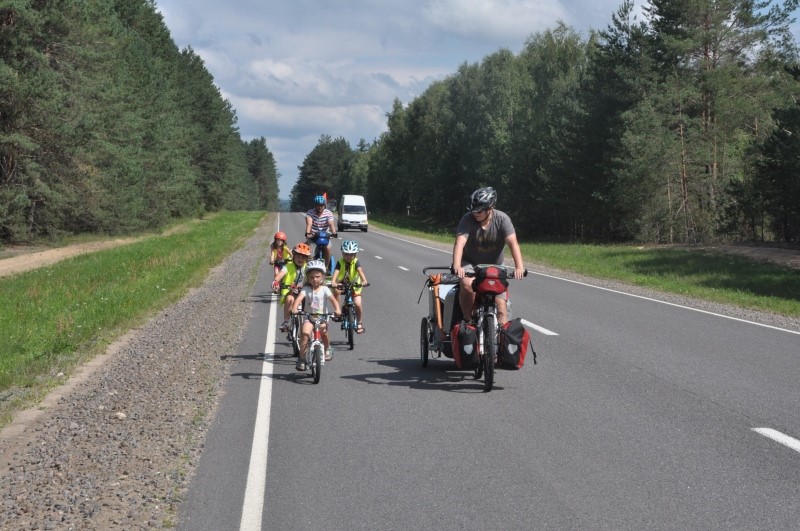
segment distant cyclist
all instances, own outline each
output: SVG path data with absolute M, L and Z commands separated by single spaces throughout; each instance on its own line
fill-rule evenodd
M 364 286 L 368 283 L 361 264 L 356 256 L 359 250 L 357 241 L 351 240 L 346 240 L 341 244 L 342 258 L 338 260 L 334 269 L 331 281 L 331 287 L 336 294 L 337 284 L 346 281 Z M 361 293 L 362 288 L 358 287 L 353 290 L 353 301 L 355 308 L 357 322 L 356 329 L 356 333 L 360 334 L 365 331 L 363 324 L 363 309 Z
M 272 288 L 274 293 L 278 293 L 279 285 L 277 278 L 282 267 L 290 260 L 292 255 L 290 249 L 286 244 L 287 239 L 286 233 L 279 231 L 275 233 L 273 241 L 270 245 L 270 255 L 269 264 L 273 266 L 273 281 Z
M 481 264 L 495 264 L 500 265 L 504 263 L 504 248 L 507 244 L 511 251 L 515 267 L 514 278 L 521 279 L 524 274 L 524 264 L 512 221 L 507 214 L 494 208 L 497 200 L 497 192 L 491 187 L 483 187 L 472 193 L 470 200 L 470 211 L 461 218 L 456 231 L 456 238 L 453 250 L 453 267 L 455 272 L 461 279 L 459 294 L 459 302 L 464 316 L 468 319 L 471 313 L 475 298 L 471 283 L 473 279 L 465 277 L 465 266 L 473 266 Z M 506 296 L 496 297 L 498 313 L 498 322 L 503 325 L 507 320 L 507 312 Z
M 328 231 L 332 236 L 336 235 L 333 212 L 326 208 L 326 198 L 320 194 L 314 197 L 314 207 L 306 213 L 306 225 L 305 236 L 315 242 L 317 241 L 315 235 L 322 231 Z M 324 247 L 325 264 L 330 263 L 330 258 L 331 254 L 330 243 Z

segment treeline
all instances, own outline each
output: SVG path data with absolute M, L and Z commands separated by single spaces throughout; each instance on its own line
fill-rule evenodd
M 16 241 L 49 234 L 89 232 L 119 233 L 163 226 L 168 220 L 223 209 L 276 209 L 278 191 L 276 163 L 263 138 L 245 142 L 240 138 L 235 111 L 220 93 L 199 56 L 190 48 L 178 50 L 153 0 L 0 0 L 0 242 Z
M 693 242 L 744 239 L 800 241 L 800 71 L 795 40 L 788 28 L 798 0 L 752 2 L 745 0 L 651 0 L 644 5 L 645 20 L 636 20 L 633 1 L 625 0 L 606 29 L 584 37 L 565 24 L 530 37 L 518 55 L 503 49 L 474 64 L 465 64 L 406 105 L 397 100 L 387 116 L 387 130 L 367 151 L 366 195 L 371 210 L 406 215 L 406 209 L 435 226 L 452 227 L 464 211 L 470 192 L 481 185 L 495 186 L 499 193 L 499 208 L 511 214 L 518 231 L 529 238 L 569 241 Z M 301 174 L 304 206 L 310 203 L 308 190 L 326 185 Z M 317 177 L 335 169 L 329 164 Z

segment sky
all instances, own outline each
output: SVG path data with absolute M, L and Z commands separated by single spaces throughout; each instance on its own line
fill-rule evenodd
M 299 174 L 298 168 L 323 135 L 345 138 L 354 149 L 361 138 L 370 143 L 386 130 L 386 116 L 396 98 L 407 105 L 434 81 L 455 73 L 461 63 L 475 63 L 503 47 L 517 54 L 531 35 L 554 28 L 560 20 L 586 37 L 591 29 L 605 29 L 623 0 L 350 0 L 342 2 L 313 0 L 155 0 L 178 48 L 190 46 L 203 60 L 221 93 L 235 108 L 242 140 L 264 137 L 280 171 L 279 197 L 287 200 Z

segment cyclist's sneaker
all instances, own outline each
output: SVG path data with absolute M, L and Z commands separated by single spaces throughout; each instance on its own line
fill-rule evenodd
M 302 361 L 298 360 L 296 364 L 296 370 L 299 371 L 306 371 L 306 363 Z
M 289 330 L 288 320 L 286 320 L 281 324 L 280 329 L 280 331 L 283 332 L 288 332 Z
M 326 350 L 325 357 L 324 356 L 325 361 L 329 361 L 332 360 L 333 354 L 333 350 L 330 348 Z

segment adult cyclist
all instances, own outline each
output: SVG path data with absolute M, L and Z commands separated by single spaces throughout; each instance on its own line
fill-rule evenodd
M 465 276 L 465 267 L 481 264 L 495 264 L 500 265 L 504 263 L 504 249 L 507 244 L 511 251 L 515 268 L 513 276 L 516 280 L 524 277 L 524 266 L 520 248 L 512 221 L 508 215 L 496 209 L 497 193 L 492 187 L 482 187 L 472 193 L 470 200 L 470 211 L 461 218 L 456 231 L 456 236 L 453 252 L 453 269 L 460 279 L 459 301 L 464 317 L 468 317 L 471 313 L 475 298 L 475 294 L 472 289 L 472 279 Z M 507 304 L 505 298 L 501 296 L 496 298 L 498 313 L 498 322 L 503 325 L 507 320 Z
M 305 236 L 316 243 L 316 235 L 321 231 L 329 231 L 334 238 L 336 235 L 333 212 L 326 208 L 326 198 L 320 194 L 314 197 L 314 207 L 306 213 L 306 227 Z M 331 249 L 330 242 L 324 248 L 325 263 L 330 264 Z

